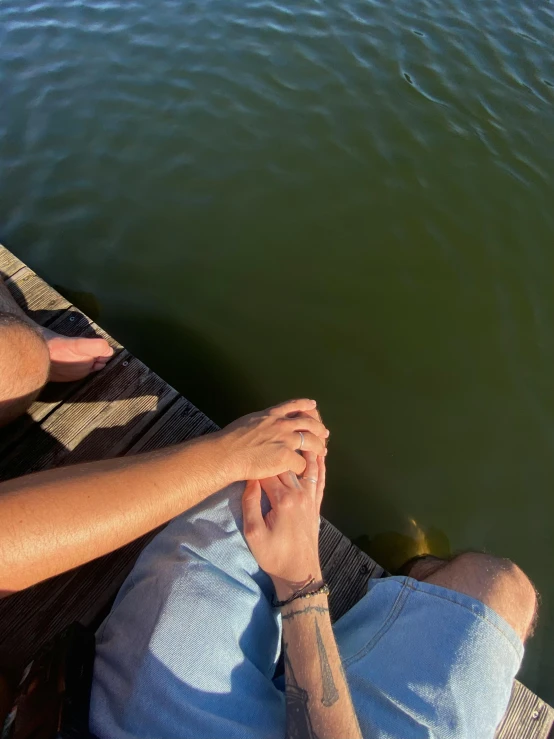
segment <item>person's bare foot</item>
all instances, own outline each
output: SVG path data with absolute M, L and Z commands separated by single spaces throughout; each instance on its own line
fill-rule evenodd
M 105 339 L 99 338 L 64 337 L 48 329 L 41 329 L 49 350 L 51 363 L 49 381 L 54 382 L 68 382 L 82 379 L 92 372 L 101 371 L 113 354 L 113 350 Z

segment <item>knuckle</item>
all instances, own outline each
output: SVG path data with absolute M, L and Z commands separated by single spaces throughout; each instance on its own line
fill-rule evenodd
M 290 495 L 284 495 L 279 503 L 279 507 L 283 509 L 284 510 L 291 510 L 295 505 L 294 501 Z

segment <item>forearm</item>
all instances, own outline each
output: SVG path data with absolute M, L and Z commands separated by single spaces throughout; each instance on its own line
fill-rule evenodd
M 285 664 L 287 725 L 287 737 L 297 737 L 301 739 L 361 739 L 361 734 L 332 629 L 326 596 L 316 596 L 312 598 L 297 600 L 282 609 L 283 637 Z
M 188 443 L 142 455 L 114 459 L 38 473 L 0 484 L 0 592 L 6 594 L 26 587 L 114 550 L 166 522 L 233 481 L 233 473 L 223 458 L 219 434 L 213 434 Z

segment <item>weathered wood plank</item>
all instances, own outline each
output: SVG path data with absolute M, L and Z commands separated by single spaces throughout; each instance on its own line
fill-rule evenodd
M 129 454 L 134 454 L 143 451 L 149 451 L 174 444 L 218 430 L 218 426 L 200 411 L 191 403 L 180 395 L 175 404 L 151 426 L 149 430 L 129 449 Z
M 56 291 L 40 278 L 28 267 L 24 266 L 10 277 L 6 284 L 20 307 L 29 312 L 33 319 L 42 325 L 46 326 L 60 316 L 62 312 L 70 308 L 71 304 Z
M 5 277 L 10 277 L 21 268 L 25 267 L 24 263 L 22 262 L 13 254 L 10 251 L 0 244 L 0 273 Z
M 329 600 L 331 617 L 333 621 L 337 620 L 362 598 L 367 591 L 369 579 L 381 577 L 384 571 L 376 562 L 350 542 L 339 530 L 326 520 L 321 518 L 319 549 L 323 573 L 331 591 Z
M 554 710 L 518 681 L 515 680 L 509 708 L 496 733 L 496 739 L 547 739 L 554 724 Z

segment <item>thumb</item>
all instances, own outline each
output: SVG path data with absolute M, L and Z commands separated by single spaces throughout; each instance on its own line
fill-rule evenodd
M 242 498 L 243 522 L 244 534 L 247 539 L 265 526 L 261 510 L 261 486 L 259 480 L 248 480 Z

